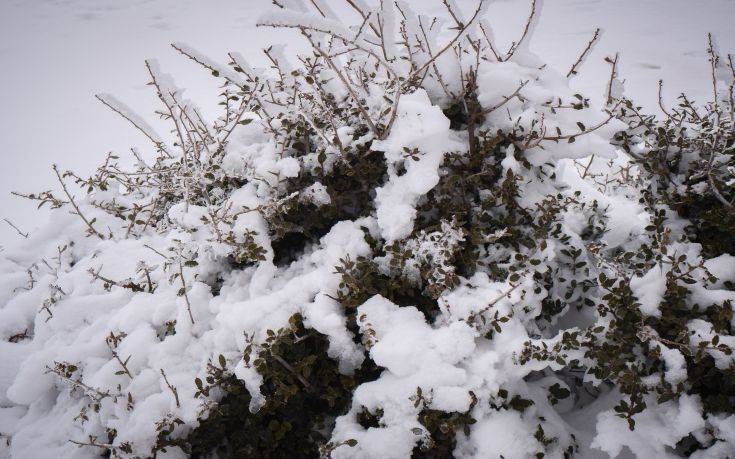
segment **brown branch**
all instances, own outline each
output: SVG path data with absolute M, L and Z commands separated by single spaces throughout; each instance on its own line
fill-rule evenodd
M 122 368 L 123 369 L 115 374 L 123 374 L 127 375 L 130 379 L 134 379 L 128 368 L 127 364 L 132 356 L 128 356 L 123 362 L 116 350 L 113 346 L 108 339 L 107 342 L 108 347 L 111 351 L 112 355 L 117 361 Z
M 24 233 L 14 224 L 8 219 L 7 218 L 3 218 L 4 221 L 11 227 L 21 236 L 28 239 L 29 233 Z
M 183 266 L 181 262 L 181 257 L 179 257 L 178 265 L 179 269 L 179 275 L 181 280 L 182 286 L 182 294 L 185 300 L 189 317 L 193 326 L 195 323 L 192 312 L 191 305 L 187 292 L 187 287 L 183 272 Z
M 597 40 L 599 38 L 600 28 L 597 28 L 594 32 L 592 39 L 590 40 L 585 48 L 577 60 L 572 66 L 568 72 L 566 76 L 568 78 L 572 76 L 577 74 L 576 68 L 581 64 L 583 60 L 590 51 L 594 44 Z
M 663 103 L 662 89 L 663 87 L 663 80 L 659 78 L 658 87 L 658 104 L 663 113 L 670 118 L 671 118 L 671 114 L 668 112 Z
M 496 304 L 501 300 L 505 298 L 510 297 L 510 294 L 520 286 L 520 282 L 515 284 L 511 283 L 511 287 L 500 295 L 492 300 L 484 307 L 478 311 L 472 313 L 468 320 L 471 321 L 488 311 Z
M 474 21 L 478 16 L 481 10 L 485 0 L 480 0 L 478 6 L 473 15 L 464 26 L 458 32 L 441 50 L 422 66 L 418 69 L 412 72 L 407 79 L 410 80 L 414 76 L 419 74 L 431 65 L 434 61 L 451 47 L 464 33 Z M 536 0 L 533 0 L 535 6 Z
M 610 77 L 608 83 L 607 105 L 611 104 L 613 99 L 612 94 L 612 89 L 614 80 L 617 76 L 617 71 L 618 53 L 616 53 L 614 59 L 606 58 L 604 59 L 612 65 Z
M 713 93 L 713 98 L 714 110 L 719 116 L 719 110 L 717 90 L 716 69 L 719 62 L 719 57 L 715 51 L 711 33 L 708 33 L 708 44 L 707 53 L 708 53 L 711 66 L 711 81 Z
M 498 62 L 503 62 L 503 59 L 496 50 L 493 45 L 491 40 L 490 39 L 489 35 L 485 29 L 484 25 L 480 22 L 479 26 L 488 44 L 491 51 Z
M 160 373 L 161 373 L 164 379 L 165 383 L 174 396 L 177 408 L 180 408 L 180 402 L 177 389 L 176 387 L 171 385 L 168 380 L 164 370 L 160 368 Z
M 307 389 L 310 388 L 310 384 L 287 362 L 282 358 L 278 355 L 272 352 L 271 353 L 272 357 L 297 378 Z
M 581 178 L 584 179 L 588 174 L 590 168 L 595 158 L 595 156 L 594 154 L 590 156 L 590 159 L 588 163 L 584 168 L 582 175 L 581 173 Z
M 334 62 L 325 51 L 322 50 L 312 39 L 302 26 L 301 31 L 311 45 L 325 60 L 327 64 L 335 73 L 346 88 L 369 127 L 370 129 L 377 138 L 381 138 L 381 133 L 363 106 L 361 100 L 348 80 L 337 67 Z
M 155 139 L 150 132 L 145 129 L 116 107 L 108 102 L 104 98 L 99 95 L 94 95 L 98 100 L 110 109 L 126 120 L 130 123 L 147 138 L 159 149 L 163 152 L 170 158 L 171 156 L 167 150 L 164 143 L 160 140 Z
M 555 141 L 569 139 L 569 138 L 582 136 L 593 132 L 609 123 L 615 116 L 613 112 L 617 106 L 611 110 L 609 117 L 605 120 L 592 127 L 580 132 L 581 133 L 564 135 L 555 136 L 541 137 L 538 141 L 544 140 Z
M 74 208 L 76 213 L 84 222 L 88 228 L 91 234 L 93 234 L 104 240 L 104 236 L 95 229 L 92 224 L 82 213 L 69 191 L 60 173 L 56 164 L 55 163 L 52 167 L 56 175 L 58 180 L 62 187 L 64 192 L 69 200 L 69 202 Z
M 504 96 L 504 100 L 496 105 L 487 109 L 482 112 L 483 115 L 490 113 L 502 107 L 511 100 L 519 95 L 522 88 L 531 80 L 527 80 L 522 82 L 519 86 L 512 94 L 508 96 Z
M 511 58 L 518 48 L 526 38 L 529 32 L 531 24 L 536 13 L 537 0 L 532 0 L 531 11 L 525 25 L 524 31 L 518 41 L 512 43 L 503 60 L 507 60 Z

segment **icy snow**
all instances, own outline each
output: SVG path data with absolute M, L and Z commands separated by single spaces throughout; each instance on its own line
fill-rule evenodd
M 655 266 L 642 276 L 634 276 L 630 281 L 630 287 L 640 302 L 640 309 L 644 314 L 649 316 L 660 317 L 661 313 L 659 309 L 659 303 L 663 300 L 663 295 L 666 290 L 666 276 L 667 272 L 660 266 Z
M 384 151 L 388 166 L 389 181 L 382 187 L 376 190 L 377 218 L 383 238 L 389 243 L 407 236 L 411 233 L 416 215 L 415 206 L 419 198 L 433 188 L 439 181 L 438 169 L 446 152 L 465 149 L 455 132 L 450 130 L 450 122 L 442 112 L 440 107 L 432 105 L 424 89 L 420 89 L 413 93 L 402 96 L 399 102 L 397 119 L 387 139 L 373 142 L 371 147 L 378 151 Z M 405 149 L 418 149 L 418 161 L 407 157 Z M 397 167 L 402 164 L 406 172 L 399 175 Z

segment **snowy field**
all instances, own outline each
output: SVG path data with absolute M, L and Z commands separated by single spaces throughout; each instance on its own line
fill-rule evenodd
M 143 60 L 154 56 L 206 113 L 216 113 L 216 82 L 198 67 L 168 47 L 174 41 L 184 41 L 213 58 L 224 62 L 228 51 L 239 51 L 253 63 L 263 62 L 262 48 L 272 43 L 286 42 L 292 52 L 300 49 L 288 33 L 254 27 L 259 13 L 270 5 L 269 0 L 85 0 L 1 0 L 0 7 L 0 156 L 3 160 L 0 176 L 0 217 L 9 218 L 26 232 L 38 226 L 44 214 L 35 213 L 33 205 L 10 195 L 11 191 L 29 192 L 54 187 L 51 163 L 85 174 L 91 171 L 109 150 L 124 154 L 130 146 L 145 145 L 143 137 L 92 97 L 100 91 L 115 94 L 155 125 L 154 108 L 155 97 L 149 86 Z M 664 98 L 671 102 L 682 89 L 699 101 L 709 94 L 705 41 L 707 31 L 713 33 L 723 53 L 735 51 L 735 0 L 554 0 L 544 3 L 540 24 L 529 46 L 551 65 L 566 71 L 598 26 L 604 33 L 573 83 L 591 96 L 602 97 L 609 70 L 602 57 L 620 52 L 620 67 L 628 95 L 650 110 L 657 110 L 657 81 L 664 78 Z M 487 16 L 501 44 L 513 41 L 528 14 L 529 1 L 493 2 Z M 0 245 L 12 244 L 18 236 L 5 222 L 0 227 Z M 414 8 L 431 13 L 442 5 L 438 0 L 413 0 Z M 458 0 L 468 11 L 475 2 Z

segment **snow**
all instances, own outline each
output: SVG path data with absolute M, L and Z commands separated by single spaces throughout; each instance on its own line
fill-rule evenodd
M 419 198 L 433 188 L 439 181 L 438 169 L 444 158 L 445 152 L 462 149 L 463 145 L 454 132 L 449 129 L 450 123 L 439 107 L 431 104 L 428 95 L 421 89 L 413 93 L 402 96 L 398 105 L 398 114 L 392 130 L 387 139 L 373 142 L 372 147 L 378 151 L 384 151 L 388 166 L 389 181 L 383 187 L 376 189 L 377 217 L 382 235 L 389 243 L 405 237 L 411 233 L 416 215 L 415 206 Z M 406 157 L 407 150 L 418 149 L 418 159 L 414 160 Z M 398 175 L 398 165 L 405 167 L 405 173 Z
M 701 415 L 702 409 L 698 396 L 682 395 L 678 401 L 670 401 L 648 409 L 636 417 L 636 425 L 640 426 L 634 431 L 630 431 L 625 420 L 615 416 L 610 410 L 598 415 L 597 422 L 598 433 L 592 444 L 593 448 L 598 448 L 607 453 L 612 457 L 617 457 L 626 446 L 638 457 L 677 458 L 669 449 L 675 447 L 676 443 L 684 437 L 705 427 L 705 422 Z
M 666 276 L 667 272 L 660 266 L 653 266 L 645 275 L 633 277 L 630 281 L 630 288 L 639 300 L 641 310 L 646 316 L 661 317 L 661 312 L 659 309 L 659 305 L 663 299 L 663 296 L 666 290 Z
M 534 432 L 527 422 L 522 419 L 522 415 L 516 411 L 506 410 L 501 410 L 475 426 L 470 437 L 459 445 L 459 450 L 468 457 L 478 456 L 493 457 L 503 457 L 517 459 L 532 457 L 536 451 L 536 440 L 533 436 Z
M 317 182 L 307 188 L 301 193 L 300 198 L 305 201 L 312 203 L 318 206 L 327 205 L 331 203 L 331 198 L 329 195 L 325 186 L 319 182 Z
M 658 345 L 659 349 L 666 365 L 665 380 L 674 386 L 684 381 L 687 377 L 686 362 L 680 350 L 670 348 L 664 345 Z
M 417 419 L 419 409 L 410 398 L 420 386 L 425 393 L 437 394 L 437 398 L 432 400 L 432 408 L 462 412 L 468 409 L 470 401 L 469 390 L 463 389 L 470 376 L 459 364 L 475 351 L 475 331 L 464 323 L 456 322 L 448 327 L 433 329 L 426 321 L 423 314 L 414 307 L 399 307 L 381 296 L 374 296 L 358 308 L 359 324 L 362 330 L 374 330 L 374 341 L 370 347 L 370 355 L 375 362 L 386 369 L 378 380 L 362 384 L 355 390 L 351 412 L 338 418 L 333 437 L 341 440 L 352 438 L 358 439 L 358 446 L 348 451 L 343 449 L 337 457 L 378 457 L 382 456 L 399 457 L 409 456 L 418 437 L 410 430 L 421 427 Z M 354 419 L 363 406 L 372 412 L 379 408 L 383 410 L 380 428 L 363 429 Z
M 106 266 L 105 274 L 112 277 L 131 268 L 114 260 L 131 260 L 130 251 L 141 246 L 130 241 L 100 242 L 105 248 L 97 257 L 80 261 L 72 271 L 61 274 L 60 283 L 67 292 L 77 296 L 54 310 L 54 321 L 37 323 L 30 355 L 26 346 L 3 343 L 8 349 L 1 360 L 8 371 L 4 375 L 15 375 L 14 380 L 6 382 L 8 401 L 29 406 L 29 412 L 38 412 L 18 427 L 10 450 L 13 455 L 59 454 L 66 457 L 78 454 L 68 438 L 85 438 L 82 431 L 52 428 L 40 444 L 34 434 L 48 418 L 56 415 L 74 417 L 85 403 L 80 398 L 65 413 L 60 405 L 51 405 L 58 414 L 47 413 L 49 398 L 57 391 L 58 377 L 44 370 L 50 362 L 77 362 L 84 371 L 82 382 L 90 387 L 122 387 L 122 394 L 135 393 L 135 410 L 129 413 L 115 409 L 110 399 L 104 399 L 99 416 L 110 421 L 118 431 L 119 441 L 133 441 L 142 455 L 155 439 L 150 424 L 172 412 L 186 422 L 196 421 L 200 409 L 199 402 L 194 396 L 193 376 L 201 377 L 202 365 L 215 351 L 231 358 L 240 354 L 244 331 L 262 340 L 266 330 L 282 328 L 293 313 L 301 312 L 308 326 L 330 337 L 329 355 L 340 361 L 342 371 L 349 372 L 362 362 L 363 357 L 345 328 L 343 317 L 331 296 L 335 296 L 340 277 L 332 270 L 340 258 L 364 255 L 368 249 L 358 223 L 344 222 L 336 225 L 322 240 L 322 245 L 300 264 L 277 276 L 271 271 L 272 282 L 265 282 L 258 275 L 260 269 L 243 272 L 244 279 L 258 288 L 242 291 L 238 278 L 223 286 L 221 294 L 215 299 L 204 284 L 190 279 L 189 298 L 196 323 L 190 324 L 182 298 L 176 295 L 176 285 L 159 287 L 155 294 L 134 295 L 122 288 L 110 293 L 95 293 L 88 280 L 87 267 Z M 116 351 L 124 358 L 131 357 L 127 365 L 131 377 L 114 374 L 120 368 L 114 360 L 108 360 L 105 338 L 111 331 L 126 334 Z M 257 408 L 260 378 L 236 359 L 237 371 L 254 395 L 253 408 Z M 170 320 L 176 320 L 176 334 L 160 340 L 158 332 Z M 159 373 L 164 370 L 170 383 L 178 389 L 181 407 L 177 405 Z M 150 265 L 161 260 L 152 250 L 136 253 Z M 9 423 L 7 416 L 23 416 L 19 409 L 7 409 L 2 420 Z M 196 208 L 191 205 L 180 221 L 184 226 Z M 5 308 L 0 313 L 3 319 L 13 317 L 13 310 Z
M 466 435 L 458 432 L 456 455 L 468 457 L 526 457 L 540 450 L 535 424 L 558 440 L 548 450 L 559 457 L 577 431 L 584 451 L 594 448 L 615 457 L 626 448 L 641 457 L 669 457 L 677 442 L 690 434 L 701 437 L 710 426 L 719 439 L 710 453 L 727 455 L 735 440 L 733 417 L 704 418 L 699 397 L 686 395 L 662 404 L 649 403 L 649 410 L 636 416 L 636 432 L 610 409 L 620 395 L 611 390 L 588 414 L 597 416 L 597 426 L 581 426 L 565 408 L 552 409 L 546 395 L 549 385 L 566 383 L 552 373 L 564 365 L 538 359 L 519 366 L 518 357 L 529 343 L 552 348 L 562 342 L 562 331 L 538 329 L 535 322 L 547 293 L 524 272 L 514 282 L 494 280 L 485 272 L 478 272 L 439 296 L 440 312 L 430 322 L 417 305 L 399 305 L 377 294 L 357 308 L 358 327 L 367 340 L 357 344 L 337 299 L 341 278 L 334 268 L 344 260 L 372 255 L 365 233 L 412 250 L 404 274 L 415 281 L 428 261 L 442 265 L 466 234 L 445 220 L 438 231 L 415 231 L 418 204 L 439 182 L 445 153 L 466 151 L 466 143 L 425 89 L 401 95 L 394 126 L 386 138 L 372 141 L 371 149 L 384 153 L 388 168 L 386 182 L 375 191 L 375 215 L 339 223 L 289 265 L 276 266 L 267 217 L 270 208 L 292 200 L 324 207 L 333 199 L 319 181 L 298 193 L 280 194 L 284 180 L 297 179 L 309 165 L 280 151 L 258 118 L 232 136 L 225 153 L 224 168 L 248 182 L 228 197 L 225 204 L 239 211 L 232 226 L 240 239 L 249 233 L 264 252 L 262 261 L 227 274 L 216 296 L 205 281 L 221 272 L 231 249 L 211 234 L 220 227 L 203 225 L 213 209 L 183 201 L 168 207 L 166 231 L 145 233 L 138 239 L 84 238 L 85 225 L 65 208 L 48 212 L 52 223 L 4 249 L 0 267 L 0 433 L 14 436 L 11 444 L 0 446 L 0 457 L 89 457 L 91 453 L 68 442 L 116 429 L 116 443 L 131 441 L 136 455 L 146 456 L 156 439 L 153 423 L 173 414 L 189 427 L 196 426 L 203 406 L 192 380 L 206 377 L 206 361 L 220 354 L 252 394 L 252 411 L 262 406 L 261 377 L 241 356 L 248 337 L 262 343 L 268 331 L 285 327 L 293 314 L 302 314 L 306 325 L 329 338 L 329 355 L 346 375 L 360 367 L 367 352 L 383 373 L 356 388 L 349 411 L 337 418 L 331 441 L 357 440 L 356 447 L 335 449 L 333 457 L 406 457 L 428 436 L 418 418 L 422 408 L 470 414 L 477 420 Z M 0 48 L 1 59 L 32 63 L 39 54 L 50 68 L 62 68 L 54 58 L 63 36 L 79 50 L 92 45 L 95 55 L 74 56 L 62 82 L 74 90 L 70 99 L 60 95 L 51 71 L 10 70 L 14 83 L 0 87 L 9 101 L 3 119 L 8 130 L 0 150 L 12 152 L 6 171 L 22 163 L 22 172 L 5 175 L 3 185 L 30 187 L 41 182 L 26 179 L 51 155 L 83 170 L 93 162 L 77 150 L 121 149 L 147 140 L 118 133 L 119 125 L 87 106 L 72 125 L 58 122 L 88 89 L 103 83 L 137 108 L 148 108 L 129 81 L 147 81 L 144 68 L 133 77 L 120 71 L 125 83 L 107 77 L 139 57 L 133 46 L 142 42 L 146 53 L 163 54 L 161 43 L 176 34 L 224 57 L 223 45 L 245 45 L 248 61 L 264 62 L 254 54 L 265 40 L 288 39 L 290 32 L 252 33 L 258 6 L 224 3 L 215 8 L 190 3 L 136 2 L 144 13 L 120 5 L 87 6 L 72 0 L 68 3 L 3 4 L 3 18 L 17 19 L 30 11 L 31 33 L 51 24 L 55 39 Z M 638 58 L 665 62 L 669 73 L 690 62 L 705 68 L 702 54 L 678 56 L 687 47 L 674 40 L 666 47 L 639 44 L 652 34 L 647 20 L 662 3 L 646 2 L 621 32 L 614 20 L 628 1 L 615 4 L 562 0 L 545 5 L 533 40 L 522 45 L 514 62 L 478 64 L 479 100 L 486 106 L 504 106 L 488 114 L 488 121 L 501 128 L 531 128 L 542 111 L 548 132 L 579 133 L 574 112 L 538 109 L 555 94 L 570 99 L 593 78 L 600 93 L 600 66 L 592 65 L 611 42 L 629 46 L 631 78 L 654 65 Z M 643 234 L 649 215 L 636 198 L 617 191 L 606 194 L 578 177 L 572 161 L 594 152 L 603 160 L 621 161 L 608 139 L 621 125 L 614 120 L 571 144 L 565 141 L 529 148 L 527 159 L 534 165 L 550 163 L 561 186 L 582 192 L 580 200 L 600 203 L 612 225 L 600 239 L 608 250 L 628 249 L 627 242 Z M 567 87 L 561 63 L 570 64 L 567 48 L 547 38 L 561 33 L 553 21 L 573 12 L 581 16 L 562 32 L 577 38 L 591 26 L 584 17 L 614 25 L 605 35 L 607 45 L 594 48 L 572 89 Z M 629 281 L 644 316 L 659 317 L 668 272 L 658 264 Z M 304 16 L 294 0 L 295 11 L 277 11 L 261 17 L 261 24 L 306 25 L 333 34 L 350 35 L 326 1 L 317 1 L 327 18 Z M 713 285 L 692 287 L 692 301 L 718 303 L 735 299 L 723 282 L 735 280 L 732 255 L 724 255 L 703 263 L 718 279 Z M 161 68 L 179 75 L 176 66 L 150 59 L 148 67 L 166 102 L 187 113 L 213 114 L 215 107 L 196 108 Z M 728 24 L 698 20 L 724 17 L 729 5 L 719 0 L 688 15 L 687 39 L 707 26 L 719 27 L 723 44 L 735 37 Z M 675 386 L 687 377 L 683 352 L 653 337 L 649 345 L 658 347 L 664 364 L 663 379 Z M 158 143 L 157 122 L 104 92 L 99 99 L 136 124 L 145 136 Z M 142 268 L 150 267 L 157 292 L 133 292 L 120 286 Z M 190 46 L 177 43 L 176 47 L 231 81 L 247 81 Z M 507 37 L 502 12 L 520 9 L 516 4 L 496 3 L 486 13 L 497 37 Z M 718 336 L 709 322 L 698 319 L 687 324 L 693 346 Z M 112 232 L 124 225 L 86 201 L 81 209 Z M 577 243 L 586 224 L 582 215 L 564 214 L 563 230 Z M 110 390 L 86 424 L 73 421 L 100 389 Z M 485 339 L 471 319 L 503 317 L 492 340 Z M 554 188 L 548 181 L 528 189 L 523 205 L 537 205 Z M 523 411 L 498 406 L 501 390 L 534 403 Z M 379 427 L 363 428 L 356 419 L 361 410 L 382 411 Z M 214 88 L 189 79 L 189 67 L 182 67 L 188 94 L 195 98 Z M 734 358 L 711 346 L 705 349 L 720 370 L 731 366 Z M 509 147 L 500 163 L 502 170 L 520 173 L 523 167 Z M 672 79 L 700 91 L 703 84 L 689 68 Z M 688 11 L 680 0 L 665 4 L 677 26 Z M 370 141 L 370 136 L 354 141 L 352 127 L 340 126 L 334 134 L 344 143 Z M 587 110 L 584 120 L 589 128 L 607 120 L 604 112 Z M 174 263 L 171 250 L 197 258 L 197 268 Z M 558 257 L 552 244 L 538 254 L 542 267 Z M 138 35 L 129 27 L 143 15 L 152 29 Z M 34 339 L 10 344 L 9 338 L 22 330 L 32 330 Z M 125 409 L 115 400 L 135 393 L 135 408 Z M 275 48 L 272 55 L 284 63 L 293 49 Z M 698 247 L 680 245 L 693 260 L 701 259 Z M 74 364 L 72 379 L 51 366 Z M 645 82 L 626 86 L 628 93 L 646 93 Z M 231 55 L 248 74 L 260 72 L 244 65 L 245 56 Z M 504 99 L 523 83 L 524 98 Z M 17 82 L 27 72 L 39 90 Z M 118 285 L 104 287 L 94 276 L 116 279 Z M 541 69 L 533 52 L 556 65 Z M 383 19 L 395 14 L 391 1 L 384 4 Z M 20 215 L 21 228 L 33 225 L 32 217 Z M 674 240 L 682 231 L 682 222 L 674 220 Z M 468 3 L 451 1 L 452 8 L 468 10 Z M 735 346 L 734 337 L 722 336 L 720 343 Z M 14 25 L 8 36 L 28 34 Z M 92 67 L 94 77 L 76 78 Z M 112 348 L 109 335 L 122 337 Z M 502 227 L 488 238 L 504 237 Z M 415 404 L 418 389 L 426 396 Z M 16 209 L 2 201 L 2 211 Z M 113 350 L 125 363 L 110 357 Z M 94 43 L 92 33 L 105 38 Z

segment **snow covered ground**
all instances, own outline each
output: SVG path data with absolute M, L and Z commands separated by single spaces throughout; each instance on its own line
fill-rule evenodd
M 143 60 L 153 56 L 208 113 L 216 113 L 216 81 L 169 47 L 172 41 L 184 41 L 216 59 L 226 61 L 226 51 L 236 50 L 255 63 L 264 59 L 260 49 L 274 42 L 288 42 L 292 36 L 280 31 L 255 29 L 257 14 L 270 5 L 270 0 L 1 0 L 0 5 L 0 149 L 0 218 L 11 218 L 23 231 L 34 229 L 42 220 L 32 204 L 10 195 L 11 190 L 29 192 L 54 186 L 50 163 L 83 173 L 90 171 L 109 150 L 124 153 L 131 145 L 145 145 L 145 139 L 92 97 L 97 92 L 111 92 L 153 123 L 154 96 L 149 87 Z M 530 47 L 552 65 L 567 70 L 598 26 L 604 31 L 600 41 L 588 59 L 574 83 L 593 97 L 602 96 L 609 66 L 602 61 L 603 57 L 619 50 L 628 94 L 651 110 L 657 109 L 657 80 L 665 79 L 664 97 L 670 102 L 684 88 L 696 99 L 702 99 L 709 91 L 705 45 L 706 32 L 713 32 L 723 53 L 735 51 L 735 0 L 554 0 L 545 2 L 540 23 Z M 507 44 L 516 38 L 529 9 L 529 1 L 497 1 L 490 7 L 487 19 L 495 26 L 496 39 Z M 19 236 L 4 222 L 0 227 L 0 245 L 8 245 Z M 429 12 L 442 6 L 440 0 L 411 0 L 415 8 Z M 459 0 L 468 11 L 475 2 L 471 0 Z M 336 5 L 344 2 L 329 0 Z

